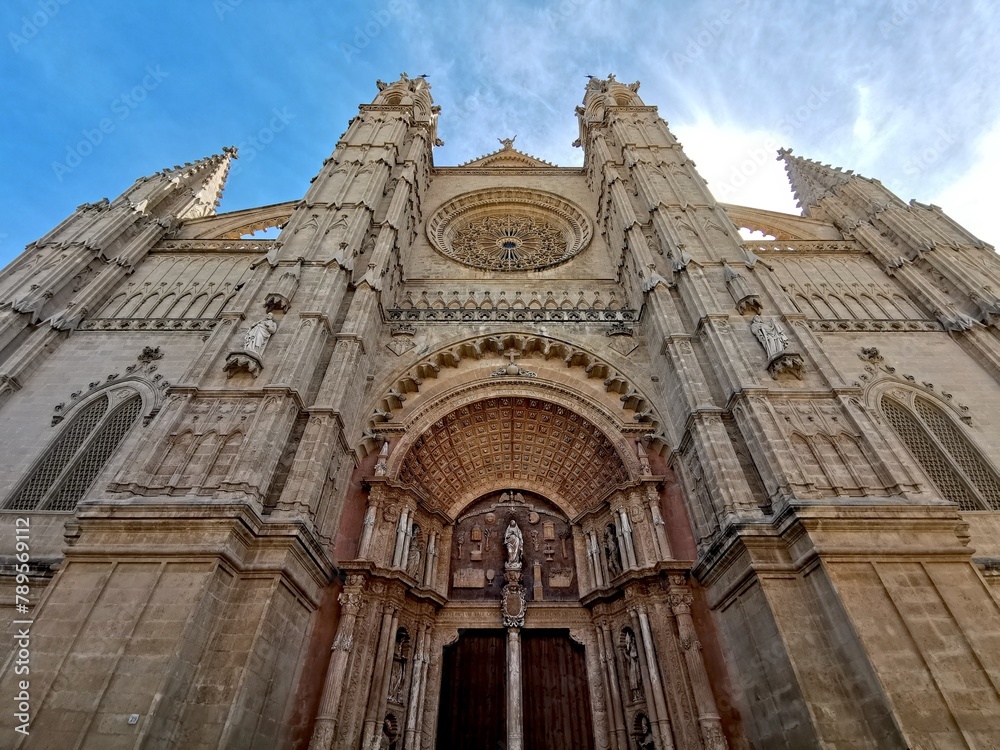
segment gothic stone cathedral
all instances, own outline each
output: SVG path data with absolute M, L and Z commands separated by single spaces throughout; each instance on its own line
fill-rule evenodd
M 0 746 L 24 748 L 580 749 L 985 748 L 1000 746 L 1000 297 L 998 256 L 936 207 L 903 202 L 877 182 L 781 151 L 803 217 L 718 203 L 656 110 L 639 99 L 639 85 L 592 78 L 577 112 L 584 167 L 559 168 L 521 152 L 508 138 L 497 151 L 455 168 L 433 165 L 437 114 L 427 81 L 403 75 L 363 106 L 300 200 L 217 215 L 215 211 L 235 150 L 140 179 L 116 200 L 82 205 L 0 274 L 0 484 L 5 622 L 11 644 L 29 620 L 30 674 L 24 676 L 16 646 L 1 669 Z M 30 735 L 14 711 L 21 681 L 28 681 Z M 28 614 L 13 609 L 26 573 L 31 595 Z M 282 227 L 278 239 L 246 239 L 266 227 Z M 763 232 L 764 240 L 742 240 L 740 228 Z

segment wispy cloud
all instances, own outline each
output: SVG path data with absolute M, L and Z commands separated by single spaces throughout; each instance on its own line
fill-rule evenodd
M 775 145 L 878 178 L 903 197 L 938 202 L 956 218 L 978 189 L 992 188 L 984 176 L 1000 167 L 991 124 L 1000 121 L 1000 101 L 993 92 L 1000 75 L 1000 7 L 982 0 L 908 0 L 882 4 L 845 0 L 816 13 L 814 6 L 767 0 L 718 0 L 666 6 L 631 0 L 611 4 L 598 0 L 486 3 L 382 0 L 360 8 L 325 7 L 303 0 L 228 1 L 222 19 L 209 2 L 183 13 L 142 7 L 122 1 L 96 5 L 68 1 L 31 42 L 0 58 L 0 79 L 11 102 L 0 153 L 15 176 L 0 187 L 9 237 L 0 252 L 8 256 L 58 222 L 79 203 L 115 193 L 141 174 L 211 153 L 244 137 L 278 106 L 296 113 L 296 123 L 229 182 L 225 210 L 299 197 L 361 102 L 372 101 L 375 79 L 428 73 L 436 102 L 441 105 L 440 134 L 447 144 L 434 153 L 437 164 L 457 164 L 496 149 L 496 137 L 518 136 L 517 147 L 555 164 L 579 165 L 583 153 L 570 145 L 579 133 L 574 112 L 582 97 L 587 74 L 642 81 L 640 95 L 666 119 L 722 199 L 789 211 L 792 202 L 781 167 L 772 160 Z M 99 122 L 108 103 L 149 63 L 171 71 L 170 82 L 136 110 L 125 127 L 59 183 L 49 166 L 81 132 Z M 37 0 L 12 0 L 0 24 L 17 31 L 21 17 L 37 10 Z M 987 239 L 1000 240 L 986 213 L 969 212 L 970 229 Z M 133 26 L 156 26 L 156 37 L 133 34 Z

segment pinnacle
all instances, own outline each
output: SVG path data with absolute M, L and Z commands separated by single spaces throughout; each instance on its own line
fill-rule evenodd
M 185 185 L 196 197 L 201 215 L 213 214 L 221 201 L 232 160 L 238 158 L 238 149 L 234 146 L 225 146 L 221 152 L 198 160 L 162 170 L 152 176 L 164 178 L 172 183 Z
M 779 148 L 777 152 L 779 161 L 784 161 L 786 173 L 799 206 L 806 211 L 811 206 L 816 206 L 824 197 L 849 181 L 853 177 L 853 172 L 795 155 L 791 148 Z

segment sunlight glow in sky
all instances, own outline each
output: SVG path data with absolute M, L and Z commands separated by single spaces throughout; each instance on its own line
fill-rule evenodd
M 985 0 L 842 1 L 835 5 L 754 0 L 709 0 L 697 3 L 588 0 L 482 2 L 387 0 L 349 8 L 341 3 L 264 0 L 215 0 L 177 5 L 71 0 L 8 0 L 0 10 L 0 77 L 7 106 L 0 149 L 6 169 L 0 192 L 4 211 L 0 234 L 0 263 L 6 263 L 83 203 L 117 195 L 139 176 L 239 145 L 240 155 L 219 210 L 226 211 L 300 198 L 360 104 L 376 96 L 375 80 L 427 74 L 441 114 L 435 164 L 454 165 L 497 149 L 497 138 L 517 135 L 517 148 L 565 167 L 582 163 L 574 107 L 581 102 L 587 74 L 641 81 L 644 102 L 657 106 L 720 201 L 798 213 L 775 149 L 787 145 L 796 153 L 879 179 L 902 198 L 937 204 L 985 241 L 1000 242 L 992 217 L 1000 155 L 1000 7 Z

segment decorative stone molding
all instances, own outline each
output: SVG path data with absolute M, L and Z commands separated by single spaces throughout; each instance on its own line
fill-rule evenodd
M 919 332 L 938 332 L 944 330 L 942 324 L 932 321 L 896 320 L 842 320 L 810 320 L 805 322 L 810 330 L 820 332 L 883 332 L 896 331 Z
M 638 319 L 638 312 L 630 309 L 588 309 L 584 310 L 574 309 L 485 309 L 410 309 L 395 308 L 387 310 L 388 319 L 404 321 L 411 323 L 468 322 L 521 322 L 544 323 L 631 322 Z
M 58 425 L 74 407 L 98 391 L 113 385 L 120 385 L 131 380 L 143 382 L 152 387 L 153 402 L 151 411 L 144 418 L 144 426 L 149 423 L 158 411 L 170 383 L 157 373 L 157 366 L 153 363 L 164 356 L 160 348 L 146 346 L 137 357 L 138 363 L 126 367 L 124 377 L 117 373 L 108 374 L 104 380 L 90 382 L 86 390 L 81 389 L 71 393 L 68 401 L 61 402 L 54 407 L 50 426 Z
M 770 359 L 767 364 L 767 368 L 773 379 L 777 379 L 781 375 L 788 373 L 800 380 L 802 379 L 802 371 L 804 364 L 803 358 L 798 353 L 787 353 L 783 352 Z
M 557 265 L 575 256 L 587 246 L 594 232 L 590 220 L 578 206 L 553 193 L 524 188 L 492 188 L 463 194 L 445 203 L 427 220 L 426 231 L 431 244 L 443 255 L 471 267 L 497 271 L 520 271 L 541 269 Z
M 751 312 L 760 313 L 763 308 L 758 292 L 743 275 L 724 262 L 723 266 L 724 276 L 728 289 L 740 314 L 744 315 Z
M 227 373 L 227 378 L 230 378 L 238 372 L 243 371 L 249 373 L 252 377 L 256 379 L 262 370 L 262 363 L 260 358 L 256 355 L 247 351 L 240 351 L 236 352 L 232 352 L 228 355 L 224 366 L 223 371 Z
M 768 253 L 784 254 L 788 253 L 805 254 L 829 254 L 833 253 L 842 254 L 862 254 L 866 251 L 860 244 L 854 241 L 818 240 L 813 240 L 791 239 L 793 240 L 778 240 L 746 241 L 742 243 L 743 248 L 755 254 Z
M 478 337 L 461 342 L 433 353 L 410 368 L 397 379 L 376 404 L 368 431 L 373 436 L 377 422 L 393 421 L 393 412 L 401 407 L 401 403 L 392 393 L 419 393 L 420 387 L 426 378 L 436 378 L 442 368 L 458 367 L 463 360 L 479 360 L 490 353 L 507 356 L 507 352 L 514 351 L 521 356 L 534 353 L 542 356 L 545 360 L 560 359 L 569 367 L 581 367 L 586 378 L 600 378 L 607 393 L 619 393 L 621 408 L 634 411 L 631 420 L 644 426 L 651 425 L 655 431 L 660 422 L 652 409 L 652 402 L 639 391 L 632 382 L 603 359 L 558 340 L 535 335 L 515 334 L 505 334 Z M 632 336 L 613 336 L 610 347 L 625 355 L 637 347 L 638 343 Z M 615 345 L 618 341 L 630 345 L 621 350 Z M 407 337 L 401 336 L 393 340 L 411 343 Z
M 216 319 L 150 319 L 146 318 L 120 319 L 106 319 L 94 319 L 83 321 L 79 326 L 79 330 L 126 331 L 154 330 L 159 331 L 210 331 L 220 322 Z
M 209 240 L 201 239 L 179 239 L 177 240 L 163 240 L 153 248 L 153 252 L 170 252 L 199 253 L 222 252 L 239 253 L 266 254 L 275 246 L 276 240 L 243 240 L 213 239 Z

